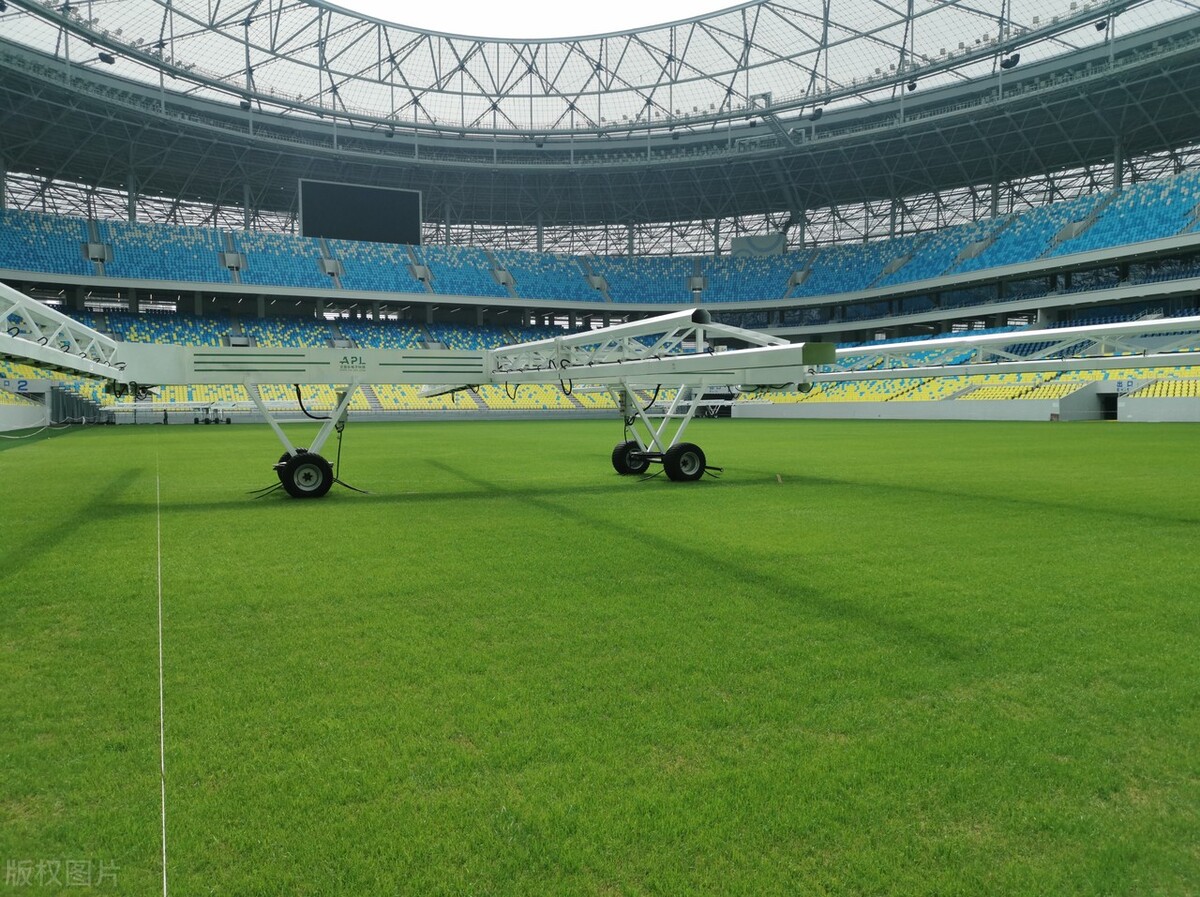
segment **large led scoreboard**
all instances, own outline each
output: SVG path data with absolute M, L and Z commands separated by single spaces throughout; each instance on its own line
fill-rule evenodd
M 421 241 L 421 193 L 417 191 L 314 180 L 301 179 L 299 183 L 300 207 L 300 228 L 302 236 L 383 243 L 419 245 Z

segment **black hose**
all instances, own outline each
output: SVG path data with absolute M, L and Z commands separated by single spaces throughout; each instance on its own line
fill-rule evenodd
M 330 416 L 319 416 L 311 414 L 305 407 L 302 399 L 301 388 L 299 384 L 294 384 L 297 399 L 300 409 L 305 415 L 307 417 L 314 420 L 328 420 Z

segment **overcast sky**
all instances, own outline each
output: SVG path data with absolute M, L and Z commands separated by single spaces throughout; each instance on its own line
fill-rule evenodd
M 495 0 L 438 0 L 417 4 L 398 3 L 393 0 L 331 0 L 337 5 L 389 21 L 418 28 L 481 37 L 565 37 L 619 31 L 686 18 L 735 5 L 737 0 L 594 0 L 586 2 L 567 0 L 508 3 Z

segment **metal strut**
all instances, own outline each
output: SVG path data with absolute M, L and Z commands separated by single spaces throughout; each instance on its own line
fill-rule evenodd
M 341 482 L 327 460 L 320 455 L 320 450 L 335 431 L 341 433 L 347 419 L 349 407 L 359 387 L 358 381 L 353 381 L 337 393 L 338 400 L 333 413 L 327 417 L 308 448 L 299 448 L 292 443 L 263 399 L 257 383 L 245 383 L 248 393 L 287 451 L 274 466 L 281 485 L 292 497 L 313 498 L 324 496 L 335 482 L 359 492 L 363 491 Z
M 675 445 L 682 441 L 682 436 L 702 404 L 700 397 L 704 391 L 684 386 L 678 388 L 674 397 L 665 412 L 654 412 L 655 400 L 643 408 L 633 387 L 628 383 L 621 383 L 608 389 L 620 409 L 627 426 L 643 452 L 651 452 L 662 455 Z M 671 433 L 671 424 L 677 424 Z M 642 428 L 636 426 L 640 421 Z
M 709 404 L 704 398 L 705 387 L 680 386 L 664 411 L 656 411 L 658 387 L 649 405 L 642 406 L 631 383 L 623 382 L 617 387 L 611 387 L 610 392 L 622 413 L 627 437 L 632 432 L 633 440 L 627 438 L 613 450 L 613 465 L 618 473 L 625 475 L 645 472 L 650 463 L 661 463 L 668 478 L 674 481 L 695 481 L 707 473 L 713 477 L 723 469 L 708 465 L 703 451 L 699 446 L 683 441 L 685 431 L 699 409 Z

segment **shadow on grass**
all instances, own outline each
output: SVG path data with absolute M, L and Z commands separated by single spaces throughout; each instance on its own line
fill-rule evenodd
M 252 491 L 238 493 L 237 497 L 210 501 L 176 500 L 164 498 L 161 506 L 164 511 L 214 511 L 242 509 L 252 506 L 267 507 L 304 506 L 315 507 L 332 502 L 354 501 L 372 504 L 418 504 L 443 501 L 506 499 L 513 497 L 598 496 L 625 493 L 642 485 L 652 489 L 659 484 L 680 488 L 660 474 L 642 477 L 619 477 L 614 473 L 611 481 L 603 484 L 582 485 L 567 483 L 559 485 L 541 485 L 518 488 L 503 488 L 484 481 L 478 481 L 478 488 L 454 490 L 433 488 L 419 491 L 378 491 L 368 490 L 364 493 L 345 489 L 335 484 L 327 496 L 318 500 L 292 498 L 281 488 L 257 497 Z M 775 481 L 762 480 L 724 481 L 721 488 L 767 487 Z M 455 471 L 436 461 L 427 460 L 428 465 L 456 475 Z M 153 510 L 151 504 L 144 507 Z
M 58 547 L 72 540 L 81 527 L 153 512 L 154 504 L 118 503 L 120 498 L 144 473 L 144 468 L 133 468 L 117 474 L 101 486 L 81 505 L 63 509 L 49 508 L 44 515 L 53 521 L 49 526 L 28 536 L 21 543 L 5 545 L 10 552 L 10 558 L 5 564 L 4 573 L 11 576 L 36 563 L 41 557 L 52 554 Z M 128 531 L 121 527 L 121 539 L 130 539 Z M 21 526 L 21 532 L 30 532 L 30 526 Z M 74 555 L 77 551 L 73 549 L 69 554 Z
M 162 510 L 213 511 L 241 509 L 253 504 L 264 506 L 291 506 L 297 501 L 306 506 L 330 502 L 363 501 L 372 503 L 413 504 L 433 502 L 519 497 L 530 499 L 564 496 L 597 496 L 615 494 L 638 488 L 706 488 L 707 479 L 695 486 L 671 484 L 662 473 L 644 477 L 615 477 L 608 483 L 587 485 L 565 483 L 561 485 L 533 485 L 521 488 L 503 487 L 493 483 L 474 479 L 436 460 L 425 460 L 430 466 L 454 475 L 476 487 L 470 490 L 370 491 L 365 495 L 346 490 L 335 484 L 329 495 L 317 502 L 293 499 L 282 490 L 256 498 L 250 491 L 214 501 L 163 501 Z M 874 493 L 883 492 L 943 499 L 985 501 L 1020 509 L 1077 513 L 1143 522 L 1192 525 L 1200 523 L 1200 516 L 1157 513 L 1144 507 L 1098 506 L 1044 499 L 1031 499 L 981 492 L 916 485 L 815 476 L 784 471 L 782 482 L 776 480 L 778 471 L 740 468 L 737 477 L 722 477 L 718 488 L 802 488 L 851 489 Z M 140 507 L 129 503 L 125 508 L 132 510 Z
M 87 428 L 87 425 L 77 425 L 69 428 L 57 427 L 49 427 L 8 431 L 0 439 L 0 452 L 34 444 Z
M 431 460 L 430 465 L 484 491 L 519 501 L 540 511 L 547 512 L 636 543 L 636 551 L 630 556 L 674 559 L 692 571 L 710 570 L 735 581 L 767 583 L 780 595 L 786 594 L 827 617 L 888 634 L 942 661 L 957 662 L 967 659 L 969 652 L 946 637 L 905 620 L 876 613 L 860 605 L 838 600 L 811 588 L 798 589 L 795 583 L 768 569 L 738 562 L 736 558 L 718 555 L 689 543 L 668 538 L 660 531 L 633 530 L 628 521 L 617 524 L 573 507 L 568 508 L 550 498 L 559 495 L 575 497 L 585 490 L 509 490 L 439 461 Z
M 862 490 L 873 492 L 887 492 L 944 499 L 968 499 L 1034 510 L 1044 510 L 1114 517 L 1144 522 L 1176 524 L 1200 524 L 1200 516 L 1189 516 L 1155 513 L 1151 510 L 1111 505 L 1097 506 L 1044 499 L 1032 499 L 1001 495 L 994 493 L 947 489 L 928 486 L 823 477 L 800 474 L 790 474 L 785 477 L 785 485 Z M 759 471 L 742 471 L 761 474 L 765 477 L 775 477 L 775 472 Z

